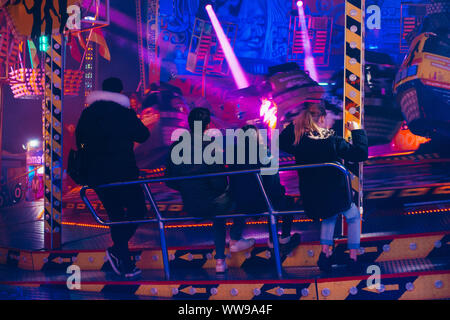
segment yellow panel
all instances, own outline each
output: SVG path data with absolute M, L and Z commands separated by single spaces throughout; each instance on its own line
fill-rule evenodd
M 414 288 L 412 291 L 407 291 L 401 296 L 399 300 L 412 300 L 435 299 L 446 299 L 450 298 L 450 274 L 444 274 L 440 275 L 428 275 L 420 276 L 413 282 Z M 442 287 L 438 288 L 436 286 L 436 281 L 440 281 L 442 283 Z
M 251 300 L 254 296 L 254 289 L 261 289 L 264 284 L 222 284 L 217 287 L 217 295 L 211 295 L 209 299 L 212 300 Z M 238 290 L 236 295 L 232 295 L 231 291 L 234 289 Z
M 253 247 L 244 251 L 235 253 L 232 253 L 227 250 L 226 250 L 225 254 L 228 254 L 228 252 L 231 256 L 231 258 L 226 260 L 228 266 L 231 267 L 241 267 L 247 258 L 246 259 L 246 254 L 250 254 L 253 249 Z
M 80 252 L 77 256 L 75 261 L 73 263 L 78 266 L 83 270 L 100 270 L 104 264 L 106 255 L 105 252 Z
M 159 297 L 169 298 L 173 297 L 173 289 L 178 289 L 178 285 L 141 285 L 135 293 L 135 295 L 141 295 Z
M 203 266 L 203 268 L 215 268 L 216 264 L 216 260 L 214 259 L 207 259 Z M 216 253 L 215 250 L 211 253 L 212 258 L 213 257 L 214 257 Z
M 387 261 L 403 259 L 422 258 L 427 257 L 430 252 L 434 249 L 434 245 L 436 241 L 440 240 L 445 236 L 441 235 L 436 235 L 434 236 L 415 237 L 395 239 L 389 244 L 390 250 L 386 252 L 382 252 L 380 256 L 374 261 L 376 262 Z M 411 250 L 410 246 L 411 242 L 416 244 L 416 250 Z
M 141 268 L 142 269 L 163 269 L 162 252 L 161 250 L 146 250 L 141 253 L 141 255 L 140 260 L 136 262 L 137 267 Z M 167 252 L 169 256 L 175 253 L 175 250 L 171 250 Z
M 49 253 L 39 253 L 35 252 L 32 254 L 33 264 L 33 270 L 37 271 L 41 270 L 45 263 L 44 260 L 45 259 L 49 257 Z
M 283 267 L 313 266 L 317 266 L 317 261 L 321 251 L 321 245 L 301 245 L 296 248 L 292 251 L 292 256 L 288 256 L 283 262 Z M 313 256 L 311 257 L 307 254 L 310 250 L 313 252 Z
M 95 292 L 99 292 L 103 289 L 105 285 L 91 284 L 83 284 L 82 280 L 81 283 L 81 288 L 80 290 L 84 291 Z
M 361 280 L 349 280 L 347 281 L 331 282 L 317 283 L 318 290 L 319 300 L 344 300 L 350 295 L 349 290 L 353 287 L 357 287 Z M 324 288 L 329 290 L 329 295 L 326 297 L 323 293 Z

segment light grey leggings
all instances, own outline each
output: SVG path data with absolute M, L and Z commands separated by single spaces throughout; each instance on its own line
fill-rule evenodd
M 361 231 L 360 222 L 360 214 L 358 209 L 354 203 L 352 203 L 351 207 L 346 211 L 342 213 L 346 219 L 348 227 L 348 244 L 347 242 L 348 249 L 360 249 L 360 235 Z M 335 226 L 337 218 L 339 214 L 334 216 L 323 220 L 321 226 L 321 230 L 320 243 L 323 245 L 333 245 L 333 239 Z

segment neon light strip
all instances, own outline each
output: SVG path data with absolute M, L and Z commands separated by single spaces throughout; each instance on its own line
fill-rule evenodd
M 446 208 L 442 209 L 436 209 L 411 211 L 403 213 L 405 215 L 430 214 L 433 213 L 441 213 L 450 212 L 450 208 Z M 168 229 L 177 229 L 199 227 L 212 227 L 212 223 L 199 223 L 197 224 L 175 225 L 166 225 L 165 228 Z M 63 222 L 60 224 L 64 225 L 73 226 L 94 228 L 105 229 L 110 228 L 107 226 L 95 224 L 78 223 L 70 222 Z M 266 221 L 248 221 L 245 225 L 266 225 L 269 223 Z M 300 223 L 313 222 L 313 220 L 305 218 L 303 219 L 294 219 L 292 223 Z M 227 222 L 226 225 L 230 226 L 234 224 L 231 222 Z M 282 220 L 279 221 L 282 222 Z
M 391 153 L 380 155 L 369 156 L 369 159 L 375 158 L 386 157 L 400 156 L 413 154 L 416 151 L 410 151 L 406 152 L 392 153 Z
M 446 209 L 442 209 L 426 210 L 422 210 L 406 212 L 405 214 L 408 215 L 424 214 L 435 213 L 440 213 L 449 212 L 450 210 L 450 208 L 444 208 Z
M 205 8 L 208 14 L 218 39 L 226 58 L 227 62 L 230 67 L 234 80 L 238 89 L 241 89 L 249 87 L 249 84 L 240 64 L 235 55 L 233 50 L 213 9 L 211 5 L 206 5 Z
M 170 229 L 188 228 L 197 227 L 212 227 L 212 223 L 205 223 L 201 224 L 197 224 L 175 225 L 166 225 L 165 228 Z M 60 224 L 64 225 L 73 226 L 85 227 L 94 228 L 106 229 L 110 228 L 108 226 L 93 224 L 78 223 L 70 222 L 63 222 Z M 245 223 L 248 225 L 259 225 L 268 224 L 268 222 L 266 221 L 250 221 Z M 313 220 L 312 219 L 297 219 L 292 221 L 295 223 L 313 222 Z M 225 224 L 229 226 L 233 225 L 232 221 Z

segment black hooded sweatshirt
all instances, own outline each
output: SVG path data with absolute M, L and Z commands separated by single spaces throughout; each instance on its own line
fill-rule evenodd
M 135 142 L 141 143 L 147 140 L 150 134 L 148 129 L 137 117 L 135 111 L 129 108 L 130 104 L 129 98 L 122 94 L 104 91 L 94 91 L 87 97 L 86 101 L 89 105 L 82 113 L 77 125 L 76 132 L 76 140 L 78 150 L 83 144 L 87 152 L 88 164 L 88 184 L 92 186 L 109 183 L 137 179 L 139 176 L 139 170 L 137 166 L 133 149 Z
M 224 212 L 219 212 L 219 206 L 225 208 L 230 205 L 230 200 L 227 194 L 228 186 L 227 176 L 217 176 L 208 178 L 196 179 L 192 179 L 169 181 L 165 184 L 170 188 L 179 191 L 183 201 L 184 208 L 189 215 L 202 217 L 213 216 L 216 214 L 226 213 Z M 194 135 L 192 135 L 189 142 L 191 145 L 190 163 L 175 164 L 172 160 L 172 151 L 179 142 L 177 141 L 172 144 L 167 156 L 165 177 L 173 177 L 197 175 L 221 172 L 225 172 L 225 166 L 221 164 L 213 164 L 207 165 L 203 160 L 201 164 L 194 164 Z M 201 154 L 211 142 L 202 141 Z

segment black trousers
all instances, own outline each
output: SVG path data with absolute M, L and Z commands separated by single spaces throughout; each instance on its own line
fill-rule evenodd
M 130 186 L 115 187 L 107 189 L 99 189 L 95 190 L 107 213 L 111 222 L 130 220 L 138 220 L 145 217 L 147 210 L 144 193 L 142 187 L 139 185 L 128 185 Z M 125 259 L 129 258 L 128 242 L 135 233 L 138 227 L 138 224 L 128 224 L 126 225 L 110 226 L 111 237 L 113 242 L 113 249 L 120 258 Z

